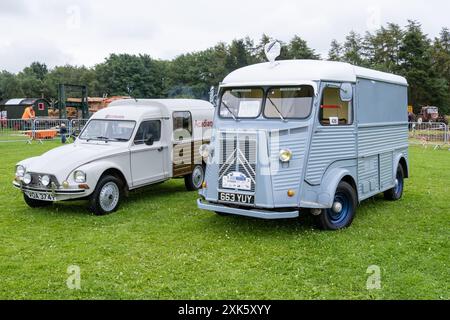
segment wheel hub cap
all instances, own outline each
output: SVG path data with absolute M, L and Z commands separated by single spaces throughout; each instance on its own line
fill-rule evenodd
M 342 211 L 342 207 L 343 207 L 341 203 L 339 202 L 334 202 L 332 208 L 332 210 L 336 213 L 340 213 Z
M 112 182 L 108 182 L 102 187 L 99 198 L 100 205 L 102 209 L 108 212 L 108 211 L 112 211 L 116 206 L 119 200 L 119 196 L 120 194 L 118 186 L 114 183 Z

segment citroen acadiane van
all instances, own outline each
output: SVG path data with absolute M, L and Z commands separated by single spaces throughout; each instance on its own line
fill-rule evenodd
M 53 149 L 40 156 L 26 159 L 16 164 L 16 173 L 13 185 L 22 191 L 26 203 L 31 207 L 39 207 L 49 205 L 56 201 L 79 199 L 88 199 L 90 210 L 99 215 L 116 211 L 123 196 L 130 190 L 157 183 L 173 178 L 184 177 L 186 188 L 191 191 L 200 188 L 204 177 L 204 162 L 197 150 L 203 144 L 209 142 L 214 108 L 209 102 L 190 99 L 162 99 L 158 100 L 142 99 L 116 100 L 106 108 L 99 111 L 92 116 L 74 143 Z
M 354 218 L 358 202 L 383 192 L 386 199 L 397 200 L 401 198 L 404 185 L 404 178 L 408 177 L 407 81 L 403 77 L 354 66 L 347 63 L 303 60 L 294 60 L 257 64 L 239 69 L 229 74 L 220 85 L 217 99 L 212 138 L 210 144 L 201 147 L 200 151 L 207 160 L 206 177 L 198 201 L 199 208 L 222 214 L 233 214 L 268 219 L 294 218 L 304 211 L 314 215 L 318 225 L 321 229 L 336 230 L 349 226 Z

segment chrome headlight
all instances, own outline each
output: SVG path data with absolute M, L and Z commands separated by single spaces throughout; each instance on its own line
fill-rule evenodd
M 86 173 L 80 170 L 78 170 L 74 172 L 74 178 L 75 182 L 79 183 L 83 183 L 86 182 Z
M 205 159 L 209 157 L 210 153 L 210 146 L 208 144 L 204 144 L 200 146 L 199 151 L 200 155 Z
M 32 178 L 30 174 L 29 173 L 25 173 L 22 179 L 22 181 L 26 184 L 30 184 L 32 180 Z
M 50 183 L 50 177 L 47 175 L 43 175 L 42 177 L 41 175 L 40 181 L 43 186 L 48 186 Z
M 19 177 L 23 177 L 25 173 L 25 171 L 26 171 L 24 166 L 20 165 L 19 164 L 16 168 L 16 176 Z
M 279 154 L 279 158 L 281 162 L 287 162 L 291 160 L 292 158 L 292 152 L 288 149 L 282 149 Z

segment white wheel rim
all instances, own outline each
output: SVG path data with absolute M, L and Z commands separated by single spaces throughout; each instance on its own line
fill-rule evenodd
M 196 188 L 200 188 L 201 185 L 203 181 L 203 170 L 201 167 L 197 166 L 198 167 L 195 167 L 193 172 L 192 175 L 193 179 L 193 183 Z
M 120 194 L 120 192 L 118 186 L 113 182 L 107 182 L 102 188 L 100 192 L 99 198 L 99 202 L 101 207 L 105 212 L 109 212 L 113 210 L 117 205 L 119 200 Z

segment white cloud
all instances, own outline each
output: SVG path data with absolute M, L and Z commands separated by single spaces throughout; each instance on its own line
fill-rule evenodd
M 84 64 L 90 66 L 100 62 L 111 53 L 146 53 L 157 58 L 168 59 L 185 52 L 205 49 L 221 41 L 227 42 L 248 35 L 256 40 L 264 33 L 287 41 L 296 34 L 308 41 L 309 45 L 325 56 L 332 38 L 342 41 L 351 29 L 361 33 L 391 21 L 405 26 L 408 19 L 416 19 L 422 23 L 424 31 L 434 37 L 438 34 L 441 28 L 448 25 L 447 15 L 450 10 L 450 3 L 446 1 L 433 2 L 380 0 L 364 1 L 351 0 L 341 1 L 324 0 L 320 1 L 279 0 L 275 1 L 240 0 L 216 1 L 209 0 L 185 1 L 180 0 L 150 1 L 128 0 L 68 1 L 46 0 L 37 1 L 25 0 L 1 0 L 0 5 L 0 18 L 3 26 L 0 30 L 0 68 L 15 72 L 37 59 L 52 66 L 64 63 Z

